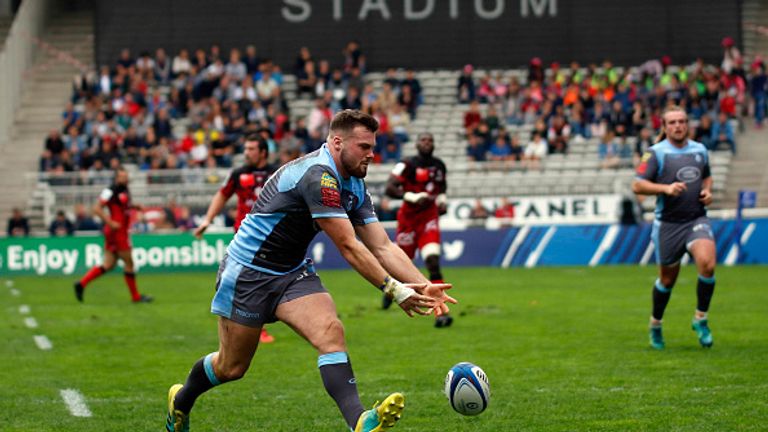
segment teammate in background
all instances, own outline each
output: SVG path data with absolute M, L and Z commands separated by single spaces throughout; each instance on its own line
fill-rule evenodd
M 204 219 L 194 232 L 196 238 L 201 239 L 204 233 L 212 221 L 223 209 L 226 203 L 233 194 L 237 194 L 237 216 L 234 223 L 234 230 L 237 231 L 246 215 L 250 212 L 260 193 L 266 181 L 275 169 L 268 163 L 269 150 L 267 141 L 257 134 L 250 134 L 246 139 L 244 147 L 245 164 L 231 172 L 221 189 L 215 194 L 210 204 Z M 266 329 L 262 328 L 259 342 L 266 343 L 274 342 L 274 337 L 268 333 Z
M 115 267 L 118 258 L 124 262 L 124 278 L 134 303 L 145 303 L 152 302 L 153 298 L 148 295 L 140 294 L 137 288 L 132 255 L 132 248 L 129 237 L 130 217 L 130 210 L 134 209 L 141 210 L 141 207 L 131 203 L 130 193 L 128 189 L 129 179 L 128 171 L 121 167 L 115 169 L 114 184 L 102 191 L 97 202 L 93 208 L 93 213 L 103 221 L 103 231 L 105 239 L 104 256 L 102 265 L 92 267 L 81 279 L 74 284 L 75 295 L 78 301 L 82 302 L 85 288 L 92 281 Z M 104 212 L 103 207 L 109 208 L 109 216 Z
M 260 197 L 234 237 L 220 266 L 216 292 L 210 310 L 219 316 L 219 350 L 198 360 L 192 368 L 184 385 L 176 384 L 169 389 L 166 431 L 189 431 L 189 414 L 198 396 L 219 384 L 239 379 L 246 373 L 258 346 L 260 330 L 264 323 L 282 321 L 309 342 L 318 352 L 318 367 L 327 392 L 335 400 L 349 428 L 357 432 L 377 432 L 389 430 L 401 416 L 405 399 L 401 393 L 393 393 L 367 412 L 361 404 L 344 337 L 344 332 L 332 298 L 323 285 L 310 259 L 305 258 L 308 246 L 319 230 L 325 231 L 351 266 L 369 282 L 391 296 L 408 315 L 434 313 L 438 316 L 448 312 L 447 302 L 456 302 L 443 291 L 451 285 L 429 283 L 403 252 L 391 242 L 377 218 L 363 180 L 374 155 L 375 138 L 378 122 L 372 117 L 358 111 L 344 110 L 333 117 L 327 142 L 321 148 L 280 168 L 266 183 Z
M 650 345 L 656 349 L 663 349 L 662 318 L 680 269 L 680 261 L 686 252 L 690 253 L 695 261 L 698 272 L 697 293 L 698 301 L 691 327 L 697 334 L 700 344 L 704 347 L 712 347 L 713 341 L 707 316 L 715 285 L 714 271 L 716 260 L 716 251 L 713 233 L 705 209 L 712 201 L 711 189 L 713 182 L 710 172 L 707 149 L 700 143 L 688 139 L 688 119 L 684 110 L 678 106 L 672 106 L 665 109 L 662 119 L 662 139 L 645 153 L 637 170 L 637 177 L 633 184 L 633 191 L 638 194 L 657 195 L 656 217 L 653 225 L 652 236 L 656 249 L 656 260 L 659 265 L 660 277 L 656 280 L 652 293 L 653 308 L 650 323 Z
M 402 199 L 403 203 L 397 214 L 396 243 L 412 260 L 418 247 L 429 274 L 430 281 L 434 283 L 443 283 L 443 277 L 440 268 L 441 241 L 438 221 L 439 216 L 446 213 L 446 166 L 440 159 L 433 157 L 434 147 L 434 139 L 431 133 L 420 133 L 417 138 L 416 147 L 419 154 L 397 164 L 389 177 L 386 188 L 386 195 L 392 198 Z M 437 328 L 451 326 L 453 319 L 450 315 L 445 314 L 436 317 L 435 325 Z M 391 299 L 384 295 L 382 305 L 385 310 L 391 306 Z

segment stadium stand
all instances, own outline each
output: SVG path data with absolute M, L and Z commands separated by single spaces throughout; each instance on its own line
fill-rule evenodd
M 483 70 L 466 66 L 461 70 L 421 70 L 410 77 L 402 70 L 362 73 L 366 61 L 360 51 L 343 59 L 313 59 L 314 68 L 304 69 L 311 51 L 301 53 L 294 68 L 265 64 L 276 80 L 267 86 L 268 95 L 257 95 L 264 87 L 244 49 L 240 54 L 243 64 L 213 46 L 189 52 L 192 79 L 180 80 L 167 72 L 176 67 L 177 53 L 143 52 L 116 59 L 107 76 L 91 67 L 81 74 L 93 52 L 93 19 L 85 12 L 60 16 L 37 45 L 48 55 L 31 70 L 31 85 L 13 128 L 19 150 L 13 158 L 23 166 L 47 133 L 47 145 L 71 154 L 50 156 L 50 147 L 40 160 L 40 174 L 28 174 L 25 185 L 34 189 L 26 208 L 33 230 L 40 231 L 49 224 L 58 209 L 71 213 L 74 204 L 89 203 L 109 179 L 109 165 L 120 162 L 132 170 L 136 201 L 160 206 L 172 198 L 192 206 L 204 205 L 230 166 L 240 163 L 239 145 L 245 132 L 267 129 L 281 163 L 319 145 L 324 133 L 311 134 L 329 111 L 349 106 L 365 108 L 375 98 L 381 106 L 390 98 L 414 118 L 389 111 L 375 114 L 391 123 L 392 134 L 382 134 L 378 158 L 383 162 L 370 168 L 368 182 L 373 193 L 380 193 L 395 160 L 416 151 L 406 137 L 428 131 L 436 137 L 437 153 L 449 166 L 449 196 L 458 198 L 595 194 L 626 194 L 633 176 L 636 112 L 642 112 L 640 122 L 656 130 L 662 102 L 667 99 L 688 100 L 694 128 L 703 114 L 715 118 L 717 110 L 730 114 L 729 126 L 736 131 L 743 129 L 738 120 L 744 101 L 745 86 L 730 75 L 720 73 L 718 67 L 698 63 L 676 68 L 668 58 L 626 69 L 606 63 L 600 66 L 544 67 L 540 59 L 532 59 L 528 69 Z M 497 134 L 525 148 L 537 128 L 550 141 L 560 133 L 552 134 L 554 118 L 561 117 L 570 133 L 559 150 L 551 144 L 550 152 L 538 163 L 502 156 L 493 161 L 477 161 L 467 158 L 468 132 L 478 138 L 487 150 Z M 576 106 L 586 102 L 580 91 L 589 91 L 589 104 L 605 105 L 603 117 L 611 130 L 616 122 L 608 100 L 621 100 L 626 126 L 614 144 L 602 145 L 605 126 L 585 108 L 583 117 L 574 114 Z M 488 124 L 490 131 L 467 131 L 465 117 L 469 105 L 460 103 L 457 83 L 463 74 L 479 102 L 480 124 Z M 733 154 L 721 145 L 712 152 L 716 204 L 725 196 Z M 417 79 L 420 91 L 413 98 L 398 89 L 405 78 Z M 71 105 L 60 111 L 66 96 L 63 83 L 74 88 Z M 317 100 L 310 83 L 324 80 L 326 84 Z M 186 99 L 208 100 L 207 96 L 217 98 L 217 102 L 186 105 Z M 36 120 L 52 117 L 61 112 L 59 124 Z M 349 59 L 362 57 L 358 75 Z M 349 86 L 358 88 L 359 98 L 344 93 Z M 568 83 L 577 76 L 574 94 Z M 108 93 L 99 91 L 107 78 Z M 620 153 L 610 164 L 604 158 Z M 562 99 L 569 109 L 558 111 Z M 244 74 L 237 69 L 242 66 L 252 70 Z M 639 109 L 630 102 L 644 100 Z M 252 79 L 239 86 L 242 76 Z M 79 77 L 70 85 L 74 72 Z M 619 145 L 623 134 L 627 144 Z M 136 71 L 125 72 L 133 64 Z

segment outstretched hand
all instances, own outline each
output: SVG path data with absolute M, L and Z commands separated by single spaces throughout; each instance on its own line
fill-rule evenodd
M 451 303 L 456 304 L 457 300 L 445 294 L 445 290 L 450 289 L 453 285 L 442 283 L 438 284 L 428 283 L 421 283 L 417 284 L 405 284 L 405 286 L 413 289 L 415 293 L 402 302 L 400 306 L 409 316 L 413 316 L 414 312 L 420 315 L 428 315 L 434 312 L 435 316 L 440 316 L 448 313 L 450 309 L 445 303 Z

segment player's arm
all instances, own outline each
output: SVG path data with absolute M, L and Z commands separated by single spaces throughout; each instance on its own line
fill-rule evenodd
M 111 219 L 112 218 L 105 213 L 104 208 L 107 204 L 111 198 L 113 193 L 111 189 L 108 188 L 103 190 L 99 197 L 97 201 L 94 205 L 92 209 L 93 214 L 100 218 L 104 223 L 114 229 L 117 229 L 121 227 L 120 223 Z
M 389 275 L 386 270 L 382 267 L 374 256 L 355 236 L 355 232 L 348 219 L 337 217 L 315 218 L 320 228 L 330 237 L 346 261 L 360 274 L 373 285 L 380 288 L 394 299 L 409 316 L 413 316 L 414 312 L 418 314 L 425 315 L 429 313 L 423 309 L 436 307 L 436 301 L 431 297 L 419 294 L 414 288 L 421 288 L 425 284 L 403 284 L 394 277 Z
M 712 194 L 713 179 L 710 175 L 702 180 L 702 184 L 700 194 L 699 201 L 706 206 L 710 205 L 713 199 Z
M 415 283 L 421 283 L 424 287 L 422 293 L 437 300 L 435 311 L 438 316 L 450 312 L 446 302 L 457 303 L 455 299 L 445 294 L 444 290 L 452 288 L 450 284 L 432 284 L 419 270 L 401 248 L 391 241 L 380 222 L 374 222 L 362 225 L 355 225 L 355 232 L 365 246 L 387 272 L 399 280 Z
M 222 186 L 213 197 L 203 221 L 200 224 L 195 230 L 193 234 L 197 239 L 201 239 L 203 234 L 207 229 L 214 219 L 223 209 L 230 197 L 234 194 L 236 186 L 235 181 L 235 176 L 231 171 L 230 173 Z
M 673 196 L 678 196 L 688 188 L 684 182 L 676 182 L 669 184 L 656 183 L 658 166 L 655 151 L 648 151 L 643 156 L 636 170 L 636 177 L 632 184 L 632 189 L 634 193 L 642 195 L 658 195 L 663 194 Z
M 436 202 L 438 209 L 440 215 L 447 213 L 447 170 L 444 164 L 441 160 L 439 163 L 439 169 L 442 170 L 442 180 L 437 183 L 438 190 L 439 192 L 436 198 Z
M 428 201 L 432 199 L 427 192 L 405 192 L 402 177 L 408 168 L 404 162 L 399 162 L 394 168 L 387 182 L 385 192 L 387 196 L 397 199 L 402 199 L 407 202 L 414 204 L 424 205 Z
M 204 219 L 194 231 L 194 236 L 199 239 L 200 239 L 215 217 L 222 211 L 230 196 L 226 196 L 220 189 L 214 196 L 210 204 Z
M 684 182 L 677 182 L 670 184 L 664 184 L 656 183 L 643 179 L 634 179 L 632 186 L 633 193 L 644 195 L 656 195 L 663 194 L 673 196 L 678 196 L 688 188 Z

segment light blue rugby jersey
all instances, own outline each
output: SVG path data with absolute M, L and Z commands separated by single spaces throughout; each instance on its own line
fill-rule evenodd
M 363 179 L 354 177 L 345 180 L 341 177 L 326 144 L 319 149 L 284 165 L 269 178 L 251 211 L 245 218 L 227 250 L 229 256 L 243 265 L 272 274 L 286 274 L 302 265 L 310 242 L 320 230 L 314 219 L 321 218 L 346 218 L 356 225 L 362 225 L 378 221 Z
M 655 216 L 657 220 L 669 222 L 687 222 L 707 214 L 705 207 L 699 200 L 703 180 L 711 176 L 707 149 L 703 144 L 689 139 L 684 148 L 677 148 L 666 139 L 654 145 L 643 155 L 641 163 L 637 169 L 637 178 L 661 184 L 671 184 L 678 181 L 686 183 L 688 189 L 675 198 L 661 193 L 657 197 Z

